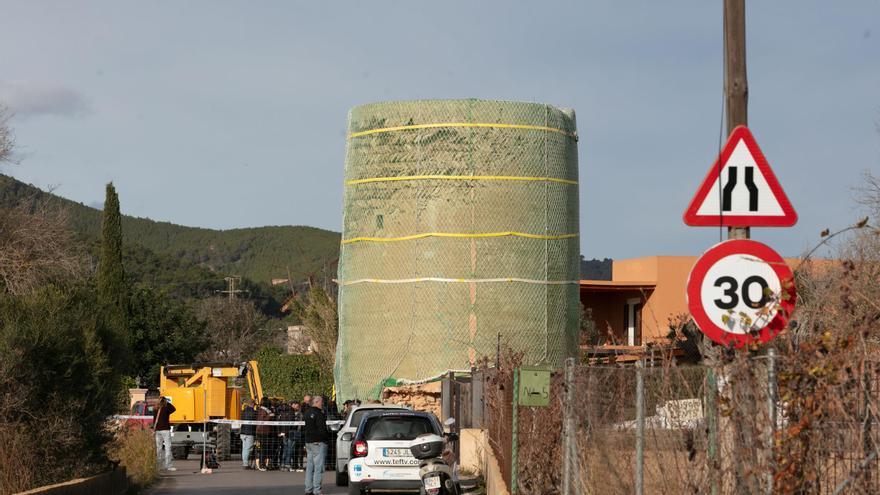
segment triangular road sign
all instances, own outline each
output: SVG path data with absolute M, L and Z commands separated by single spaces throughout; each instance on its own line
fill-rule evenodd
M 685 224 L 692 226 L 773 227 L 789 227 L 797 223 L 797 215 L 749 129 L 744 126 L 738 126 L 731 133 L 718 159 L 709 171 L 683 216 Z

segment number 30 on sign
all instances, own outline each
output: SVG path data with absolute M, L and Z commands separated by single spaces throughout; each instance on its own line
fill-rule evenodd
M 688 307 L 695 322 L 705 335 L 720 345 L 739 347 L 758 341 L 768 342 L 785 327 L 794 309 L 797 295 L 792 272 L 781 256 L 768 246 L 752 240 L 728 240 L 711 248 L 698 259 L 690 274 L 687 285 Z

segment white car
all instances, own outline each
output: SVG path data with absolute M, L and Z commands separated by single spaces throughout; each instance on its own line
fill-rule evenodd
M 344 423 L 337 433 L 336 448 L 336 486 L 347 486 L 348 482 L 347 465 L 350 458 L 350 448 L 351 440 L 356 432 L 363 417 L 370 411 L 408 411 L 412 409 L 396 405 L 374 404 L 366 404 L 354 407 L 345 419 Z
M 420 461 L 413 457 L 410 448 L 413 440 L 420 435 L 428 433 L 442 435 L 443 429 L 436 417 L 432 413 L 407 411 L 375 411 L 365 414 L 352 440 L 351 449 L 351 458 L 348 463 L 348 495 L 361 495 L 366 490 L 410 490 L 418 492 L 422 485 L 419 473 Z

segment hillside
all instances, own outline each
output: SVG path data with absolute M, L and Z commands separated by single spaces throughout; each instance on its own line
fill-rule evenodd
M 182 265 L 194 265 L 205 268 L 219 276 L 236 275 L 261 283 L 267 283 L 273 278 L 285 278 L 288 266 L 294 278 L 301 279 L 310 274 L 320 274 L 334 269 L 332 265 L 338 256 L 340 233 L 304 226 L 275 226 L 222 230 L 189 227 L 124 215 L 123 222 L 124 243 L 133 248 L 140 246 L 164 258 L 171 257 Z M 98 239 L 102 219 L 100 210 L 49 193 L 0 173 L 0 206 L 9 206 L 25 201 L 55 201 L 69 211 L 71 228 L 89 239 Z M 125 198 L 121 196 L 120 201 L 124 210 Z

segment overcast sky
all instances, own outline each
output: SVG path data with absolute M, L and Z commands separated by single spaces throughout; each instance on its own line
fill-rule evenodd
M 346 114 L 351 106 L 380 100 L 466 97 L 535 101 L 576 109 L 579 131 L 581 230 L 582 252 L 588 257 L 622 258 L 658 254 L 698 254 L 718 240 L 718 229 L 684 227 L 680 217 L 718 151 L 722 88 L 721 1 L 444 1 L 299 2 L 161 1 L 53 2 L 0 0 L 0 97 L 13 111 L 21 163 L 1 171 L 88 205 L 102 202 L 104 183 L 115 182 L 124 213 L 193 226 L 217 228 L 289 224 L 340 230 Z M 857 219 L 852 190 L 865 170 L 880 171 L 880 2 L 872 0 L 840 2 L 793 0 L 748 2 L 749 125 L 801 218 L 792 229 L 755 229 L 753 236 L 787 255 L 798 255 L 827 227 L 843 226 Z

